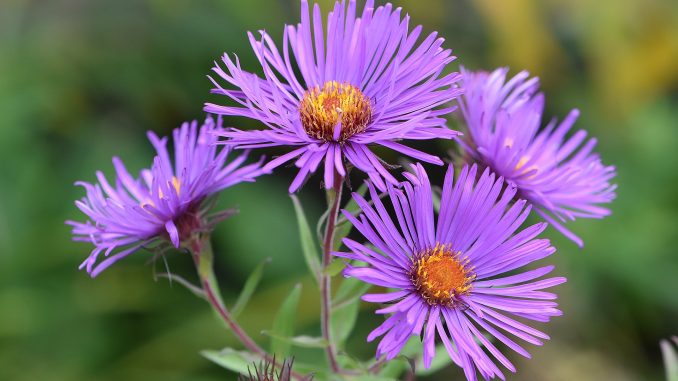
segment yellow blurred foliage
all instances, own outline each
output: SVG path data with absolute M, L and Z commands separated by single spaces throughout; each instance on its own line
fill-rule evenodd
M 547 73 L 544 79 L 551 81 L 558 77 L 570 78 L 574 75 L 581 75 L 603 110 L 603 114 L 616 118 L 629 116 L 635 108 L 665 95 L 678 84 L 678 2 L 658 0 L 601 0 L 597 1 L 579 0 L 570 1 L 560 0 L 541 1 L 537 0 L 480 0 L 473 2 L 483 18 L 493 44 L 492 57 L 497 66 L 509 65 L 513 70 L 527 69 L 536 75 Z M 564 19 L 566 38 L 574 42 L 574 47 L 584 60 L 583 73 L 577 73 L 565 63 L 576 61 L 567 59 L 568 53 L 559 42 L 556 27 L 548 21 L 558 21 Z
M 564 53 L 553 36 L 543 17 L 542 2 L 534 0 L 512 0 L 508 1 L 486 0 L 479 0 L 473 2 L 485 22 L 493 45 L 492 60 L 498 66 L 510 66 L 513 71 L 526 69 L 536 75 L 543 73 L 548 67 L 548 71 L 557 71 L 561 69 L 564 62 Z
M 606 114 L 625 116 L 638 106 L 663 96 L 678 84 L 678 5 L 669 1 L 643 0 L 627 1 L 604 0 L 596 2 L 579 1 L 576 8 L 577 16 L 581 21 L 583 29 L 578 39 L 587 58 L 590 71 L 589 76 L 594 83 L 594 90 L 601 99 Z

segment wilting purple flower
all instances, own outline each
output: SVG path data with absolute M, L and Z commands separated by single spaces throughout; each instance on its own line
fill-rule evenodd
M 147 134 L 157 153 L 151 169 L 143 169 L 138 179 L 131 176 L 119 158 L 113 158 L 116 175 L 115 184 L 110 184 L 101 172 L 97 172 L 98 184 L 76 182 L 87 190 L 86 197 L 76 202 L 77 207 L 89 218 L 84 222 L 67 221 L 73 228 L 74 240 L 90 242 L 96 245 L 88 258 L 81 265 L 94 277 L 117 261 L 158 240 L 166 240 L 178 248 L 184 240 L 205 227 L 209 203 L 203 203 L 208 197 L 225 188 L 243 181 L 253 181 L 261 172 L 260 163 L 241 166 L 246 160 L 247 152 L 227 163 L 230 148 L 217 149 L 215 132 L 221 131 L 221 119 L 217 123 L 210 116 L 198 130 L 198 122 L 186 123 L 173 131 L 174 147 L 174 165 L 172 165 L 166 145 L 168 138 L 160 138 L 151 131 Z M 96 264 L 101 253 L 107 258 Z
M 470 141 L 466 145 L 473 157 L 518 187 L 519 197 L 526 199 L 535 206 L 535 211 L 567 237 L 583 247 L 582 240 L 563 226 L 567 221 L 579 218 L 602 218 L 610 214 L 610 210 L 598 205 L 609 203 L 615 198 L 615 186 L 609 182 L 615 175 L 615 167 L 604 166 L 596 153 L 592 152 L 597 139 L 586 140 L 586 132 L 581 129 L 568 138 L 564 137 L 579 116 L 579 110 L 573 110 L 558 126 L 554 119 L 540 132 L 544 104 L 544 95 L 538 92 L 538 77 L 528 78 L 529 74 L 525 70 L 509 80 L 505 79 L 509 69 L 501 68 L 491 73 L 462 71 L 465 91 L 461 104 L 461 109 L 468 128 Z
M 233 88 L 223 88 L 216 79 L 214 93 L 225 95 L 234 102 L 230 105 L 206 104 L 205 111 L 217 114 L 241 116 L 258 120 L 267 126 L 267 130 L 247 131 L 228 129 L 219 135 L 228 138 L 223 143 L 241 148 L 254 148 L 276 146 L 291 146 L 293 150 L 269 162 L 264 168 L 267 172 L 293 159 L 300 170 L 289 189 L 292 193 L 324 162 L 324 187 L 332 188 L 336 175 L 346 176 L 345 159 L 353 166 L 367 173 L 378 188 L 385 189 L 384 179 L 393 184 L 398 183 L 368 146 L 380 145 L 425 162 L 443 164 L 439 158 L 408 147 L 398 142 L 405 139 L 420 140 L 456 137 L 459 133 L 446 128 L 443 116 L 455 109 L 448 104 L 461 93 L 455 84 L 460 78 L 459 73 L 443 74 L 446 65 L 455 59 L 450 50 L 442 49 L 443 40 L 434 32 L 417 44 L 422 31 L 421 25 L 409 31 L 409 16 L 401 17 L 401 9 L 388 4 L 374 9 L 373 0 L 368 0 L 360 17 L 356 17 L 356 0 L 336 2 L 324 25 L 319 6 L 315 3 L 311 16 L 307 0 L 301 0 L 301 24 L 285 27 L 281 52 L 269 35 L 260 30 L 261 42 L 249 33 L 250 42 L 263 70 L 263 77 L 242 70 L 239 61 L 225 54 L 222 59 L 225 68 L 215 65 L 213 71 Z
M 554 300 L 556 295 L 542 290 L 565 282 L 564 278 L 537 279 L 552 271 L 553 265 L 529 271 L 519 271 L 521 267 L 553 254 L 555 250 L 546 239 L 535 239 L 548 224 L 540 223 L 517 231 L 531 211 L 521 199 L 508 208 L 516 193 L 516 187 L 506 184 L 486 169 L 475 184 L 477 166 L 463 168 L 457 181 L 453 184 L 454 169 L 450 166 L 445 177 L 439 213 L 436 224 L 430 183 L 422 165 L 413 166 L 416 175 L 404 174 L 410 182 L 404 182 L 401 189 L 388 185 L 388 195 L 394 210 L 388 211 L 373 186 L 369 184 L 372 206 L 357 193 L 353 196 L 363 212 L 357 218 L 344 210 L 345 215 L 371 245 L 364 245 L 347 238 L 343 242 L 351 251 L 334 255 L 365 263 L 366 267 L 348 266 L 344 274 L 371 284 L 390 289 L 386 294 L 364 294 L 363 301 L 389 304 L 375 312 L 390 315 L 381 325 L 369 334 L 367 341 L 383 336 L 377 348 L 377 357 L 395 358 L 412 335 L 423 340 L 423 364 L 428 367 L 435 355 L 435 341 L 441 342 L 454 362 L 462 367 L 468 380 L 476 380 L 476 368 L 485 379 L 504 376 L 495 361 L 515 373 L 515 368 L 494 344 L 502 343 L 523 356 L 529 357 L 528 352 L 506 334 L 540 346 L 547 335 L 525 324 L 524 320 L 547 322 L 553 316 L 561 315 Z

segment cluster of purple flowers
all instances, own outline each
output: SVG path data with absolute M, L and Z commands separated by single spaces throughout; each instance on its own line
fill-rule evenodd
M 585 131 L 568 134 L 579 114 L 575 109 L 559 123 L 553 120 L 543 126 L 544 98 L 537 79 L 523 72 L 509 79 L 505 68 L 489 72 L 447 72 L 454 57 L 435 32 L 423 37 L 421 25 L 410 29 L 408 16 L 390 4 L 377 7 L 369 0 L 360 13 L 354 0 L 337 2 L 324 21 L 319 7 L 301 0 L 301 23 L 284 28 L 282 48 L 278 49 L 269 34 L 249 35 L 251 46 L 261 65 L 263 76 L 243 70 L 236 58 L 224 54 L 221 65 L 215 64 L 214 93 L 226 96 L 225 104 L 205 104 L 206 113 L 255 119 L 266 127 L 252 132 L 222 126 L 209 117 L 199 131 L 195 122 L 174 131 L 174 166 L 170 160 L 165 140 L 148 133 L 157 153 L 151 169 L 143 170 L 138 178 L 131 177 L 119 159 L 113 159 L 117 177 L 113 186 L 98 172 L 98 184 L 83 183 L 88 195 L 76 205 L 89 219 L 85 222 L 71 222 L 75 239 L 92 242 L 96 248 L 82 265 L 93 277 L 118 260 L 157 240 L 179 247 L 192 234 L 208 227 L 206 200 L 224 188 L 256 177 L 292 160 L 299 169 L 288 190 L 293 193 L 321 166 L 325 188 L 340 186 L 352 167 L 368 175 L 369 200 L 358 194 L 352 195 L 362 211 L 356 215 L 343 213 L 368 243 L 344 238 L 345 252 L 334 252 L 348 263 L 344 274 L 382 288 L 382 292 L 363 295 L 364 301 L 385 305 L 375 312 L 388 316 L 368 337 L 369 341 L 381 336 L 376 357 L 395 358 L 411 337 L 422 337 L 424 366 L 429 366 L 435 354 L 435 342 L 442 343 L 451 359 L 463 369 L 468 379 L 504 377 L 497 363 L 514 373 L 515 367 L 499 349 L 499 343 L 524 356 L 530 355 L 514 338 L 539 346 L 549 336 L 526 324 L 525 320 L 543 322 L 560 315 L 553 293 L 544 290 L 565 282 L 563 277 L 543 278 L 554 269 L 552 265 L 524 271 L 524 267 L 555 252 L 549 241 L 538 236 L 549 224 L 582 247 L 584 242 L 563 225 L 577 218 L 601 218 L 611 213 L 604 205 L 613 201 L 615 168 L 603 165 Z M 443 165 L 441 158 L 406 146 L 404 140 L 452 139 L 462 145 L 469 162 L 457 174 L 450 164 L 441 189 L 439 211 L 434 207 L 432 186 L 422 164 L 414 164 L 401 182 L 369 147 L 382 146 L 422 162 Z M 288 146 L 290 151 L 265 163 L 244 164 L 249 148 Z M 446 127 L 446 117 L 458 115 L 466 128 L 463 134 Z M 547 222 L 520 228 L 533 210 Z M 246 150 L 231 162 L 226 159 L 233 148 Z M 454 101 L 460 102 L 460 113 L 455 114 Z

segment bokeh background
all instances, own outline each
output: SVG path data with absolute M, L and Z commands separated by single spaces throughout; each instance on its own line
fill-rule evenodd
M 204 304 L 178 285 L 154 277 L 147 252 L 132 256 L 94 280 L 76 269 L 91 247 L 71 241 L 65 219 L 81 218 L 72 202 L 84 193 L 72 184 L 78 179 L 93 181 L 96 169 L 112 174 L 111 156 L 119 155 L 133 171 L 149 165 L 152 153 L 144 131 L 168 132 L 185 120 L 204 118 L 201 103 L 212 98 L 206 74 L 223 51 L 238 53 L 244 66 L 256 70 L 255 60 L 246 40 L 246 30 L 266 29 L 280 42 L 283 23 L 297 23 L 298 0 L 199 1 L 1 0 L 0 5 L 0 380 L 230 380 L 236 377 L 198 355 L 199 350 L 237 345 Z M 543 347 L 531 348 L 532 361 L 516 358 L 519 373 L 508 377 L 513 380 L 660 380 L 664 379 L 658 341 L 678 332 L 678 174 L 678 2 L 667 0 L 478 0 L 394 0 L 428 31 L 439 30 L 465 67 L 490 69 L 508 64 L 514 73 L 524 68 L 541 77 L 550 115 L 562 117 L 574 106 L 582 110 L 577 125 L 599 138 L 599 149 L 605 163 L 617 165 L 619 190 L 612 217 L 602 221 L 579 221 L 571 226 L 587 242 L 583 251 L 550 230 L 548 234 L 560 251 L 550 259 L 570 281 L 558 289 L 564 315 L 545 328 L 553 340 Z M 237 205 L 242 213 L 221 225 L 215 237 L 218 270 L 227 300 L 233 300 L 248 273 L 265 257 L 273 259 L 260 289 L 242 317 L 246 328 L 262 342 L 267 338 L 255 334 L 271 325 L 273 309 L 301 276 L 305 286 L 297 326 L 303 333 L 317 330 L 318 301 L 304 270 L 292 205 L 286 191 L 292 173 L 285 171 L 226 191 L 221 199 L 223 206 Z M 363 345 L 364 335 L 376 321 L 369 308 L 365 308 L 350 347 L 365 359 L 374 351 L 374 344 Z M 324 197 L 314 177 L 300 193 L 311 219 L 318 217 Z M 191 274 L 190 262 L 177 253 L 167 259 L 172 271 Z M 461 373 L 451 366 L 428 380 L 463 379 Z M 450 148 L 447 143 L 431 143 L 427 150 L 442 152 Z M 228 124 L 255 128 L 257 124 L 244 120 L 227 120 Z M 321 1 L 325 11 L 331 2 Z

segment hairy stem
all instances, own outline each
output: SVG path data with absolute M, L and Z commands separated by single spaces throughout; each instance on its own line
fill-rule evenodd
M 321 328 L 323 338 L 327 341 L 326 354 L 330 367 L 334 372 L 341 373 L 341 369 L 336 359 L 335 346 L 332 340 L 330 328 L 331 310 L 331 276 L 325 272 L 331 261 L 331 253 L 333 249 L 334 236 L 342 193 L 344 178 L 335 172 L 335 182 L 332 189 L 328 190 L 328 206 L 329 210 L 323 243 L 323 256 L 322 260 L 323 270 L 320 283 L 321 299 Z
M 189 249 L 193 257 L 200 279 L 200 283 L 206 299 L 213 309 L 238 339 L 246 348 L 266 361 L 278 367 L 281 366 L 274 362 L 274 358 L 259 346 L 244 330 L 232 316 L 224 304 L 219 289 L 218 283 L 213 271 L 213 253 L 209 236 L 204 236 L 191 239 L 189 243 Z M 295 379 L 302 380 L 304 376 L 292 370 L 291 374 Z

